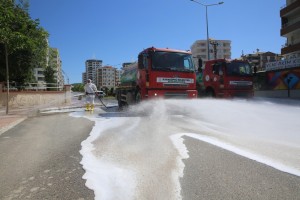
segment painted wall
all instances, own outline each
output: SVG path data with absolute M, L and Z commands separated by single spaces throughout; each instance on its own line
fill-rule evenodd
M 300 69 L 294 69 L 290 70 L 267 72 L 267 83 L 269 87 L 269 89 L 276 90 L 285 90 L 289 88 L 292 89 L 300 89 Z

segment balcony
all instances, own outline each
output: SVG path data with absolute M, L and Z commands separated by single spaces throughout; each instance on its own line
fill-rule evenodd
M 280 10 L 280 17 L 286 16 L 288 14 L 293 12 L 298 9 L 300 9 L 300 0 L 296 0 L 296 1 L 287 6 Z
M 300 43 L 292 45 L 290 45 L 281 49 L 281 54 L 284 55 L 298 51 L 300 51 Z
M 293 23 L 290 23 L 283 25 L 280 32 L 281 32 L 281 36 L 285 36 L 287 34 L 297 30 L 300 30 L 300 17 L 297 22 Z

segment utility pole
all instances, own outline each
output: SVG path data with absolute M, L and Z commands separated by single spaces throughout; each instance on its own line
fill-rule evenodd
M 207 41 L 207 60 L 210 60 L 210 56 L 209 41 L 209 37 L 208 22 L 208 7 L 211 6 L 220 5 L 224 3 L 225 2 L 220 2 L 212 4 L 204 4 L 195 0 L 189 0 L 195 3 L 200 4 L 200 5 L 205 7 L 206 13 L 206 27 L 207 39 L 206 43 Z
M 6 43 L 4 45 L 5 51 L 6 67 L 6 73 L 7 87 L 6 86 L 7 92 L 6 107 L 6 114 L 8 114 L 9 110 L 9 74 L 8 59 L 8 53 L 7 49 L 8 47 Z
M 214 45 L 213 46 L 214 55 L 214 59 L 217 59 L 217 47 L 219 44 L 215 41 L 210 41 L 210 44 Z

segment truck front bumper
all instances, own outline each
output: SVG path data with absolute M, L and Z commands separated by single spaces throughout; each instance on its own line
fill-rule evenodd
M 153 98 L 157 97 L 169 99 L 169 98 L 180 99 L 184 99 L 197 98 L 197 90 L 186 90 L 182 91 L 174 90 L 149 90 L 148 93 L 148 98 Z
M 252 98 L 254 96 L 254 92 L 253 91 L 245 90 L 223 90 L 223 91 L 217 94 L 217 97 L 229 98 L 233 97 L 237 97 Z

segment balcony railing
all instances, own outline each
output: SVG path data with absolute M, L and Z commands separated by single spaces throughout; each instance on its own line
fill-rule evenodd
M 282 24 L 282 28 L 284 28 L 292 25 L 300 21 L 300 17 L 296 17 L 298 18 L 290 19 L 289 20 L 287 23 Z
M 61 91 L 63 90 L 63 86 L 56 83 L 28 83 L 24 85 L 20 85 L 16 83 L 12 82 L 9 87 L 9 91 Z M 2 90 L 2 92 L 7 91 L 6 83 L 3 82 L 2 85 L 3 85 Z
M 300 7 L 300 0 L 297 0 L 292 3 L 288 5 L 284 5 L 281 9 L 280 12 L 280 16 L 282 17 L 286 15 L 292 11 Z
M 281 49 L 281 54 L 283 55 L 291 53 L 298 51 L 300 51 L 300 43 L 292 45 L 289 45 Z
M 283 36 L 287 34 L 300 29 L 300 19 L 299 17 L 298 21 L 297 21 L 293 23 L 292 22 L 286 23 L 289 25 L 284 25 L 282 29 L 281 30 L 281 36 Z

